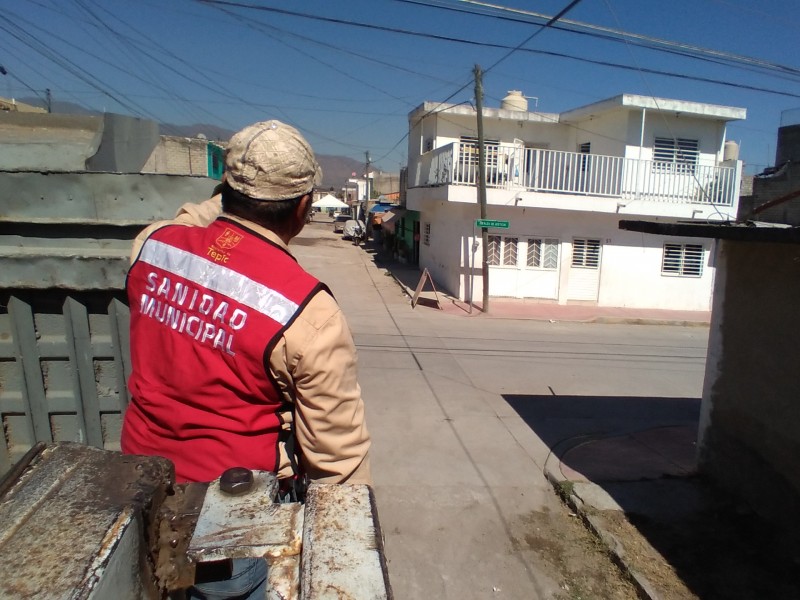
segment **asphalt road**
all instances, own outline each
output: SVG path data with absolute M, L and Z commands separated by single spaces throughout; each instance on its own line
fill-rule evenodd
M 359 372 L 373 444 L 372 459 L 376 498 L 385 539 L 391 581 L 397 599 L 440 598 L 496 598 L 539 599 L 559 597 L 564 588 L 558 572 L 541 562 L 538 548 L 525 542 L 531 514 L 556 514 L 562 505 L 542 472 L 550 451 L 563 439 L 607 428 L 602 416 L 624 413 L 626 426 L 648 421 L 651 406 L 669 411 L 670 400 L 701 397 L 708 329 L 700 327 L 592 324 L 458 317 L 420 306 L 415 309 L 383 265 L 376 265 L 373 254 L 334 235 L 329 223 L 312 223 L 292 245 L 299 262 L 331 287 L 350 323 L 359 353 Z

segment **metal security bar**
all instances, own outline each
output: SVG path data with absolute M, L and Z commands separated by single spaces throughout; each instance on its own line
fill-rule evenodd
M 733 167 L 693 164 L 691 169 L 674 167 L 674 163 L 591 154 L 540 149 L 492 143 L 486 145 L 486 186 L 494 188 L 647 200 L 659 202 L 732 206 L 735 200 L 737 169 Z M 416 185 L 478 185 L 478 145 L 470 142 L 456 142 L 426 154 L 422 166 L 425 175 Z

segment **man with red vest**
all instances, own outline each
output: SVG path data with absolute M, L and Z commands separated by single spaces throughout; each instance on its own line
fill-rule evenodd
M 234 466 L 276 472 L 282 481 L 292 481 L 302 474 L 317 482 L 371 484 L 368 452 L 370 443 L 357 376 L 356 350 L 344 316 L 327 288 L 298 265 L 287 245 L 302 230 L 311 207 L 313 189 L 322 174 L 311 147 L 296 129 L 275 120 L 253 124 L 232 136 L 226 151 L 226 173 L 221 195 L 199 205 L 185 205 L 173 221 L 156 223 L 137 236 L 126 286 L 131 310 L 131 401 L 125 415 L 120 443 L 125 453 L 163 456 L 174 462 L 177 482 L 212 481 Z M 236 560 L 232 579 L 194 590 L 199 598 L 264 596 L 265 561 Z

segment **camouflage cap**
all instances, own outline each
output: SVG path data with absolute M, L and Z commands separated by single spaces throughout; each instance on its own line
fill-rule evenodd
M 225 155 L 226 181 L 232 188 L 254 199 L 265 201 L 278 201 L 297 197 L 309 192 L 321 182 L 322 171 L 309 144 L 296 129 L 277 120 L 271 120 L 253 124 L 236 133 L 230 140 Z

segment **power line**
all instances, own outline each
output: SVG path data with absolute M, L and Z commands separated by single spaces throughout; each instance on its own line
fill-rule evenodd
M 428 33 L 355 21 L 322 16 L 229 0 L 194 0 L 203 4 L 215 4 L 268 12 L 318 21 L 392 33 L 440 41 L 457 43 L 480 47 L 510 50 L 517 48 L 508 45 L 488 42 L 482 42 L 470 39 Z M 695 81 L 735 88 L 791 97 L 800 97 L 800 95 L 791 92 L 752 85 L 658 69 L 637 67 L 610 61 L 599 60 L 560 52 L 522 48 L 517 51 L 547 56 L 558 57 L 596 65 L 633 71 L 642 70 L 653 74 L 685 80 Z M 397 0 L 395 1 L 417 3 L 416 0 Z M 553 29 L 558 29 L 558 25 L 553 25 Z M 463 89 L 469 86 L 469 81 Z
M 687 57 L 701 59 L 705 57 L 716 63 L 721 59 L 728 63 L 736 63 L 754 65 L 764 69 L 800 75 L 798 68 L 756 58 L 702 47 L 695 45 L 625 31 L 620 28 L 613 28 L 567 19 L 561 19 L 558 25 L 552 27 L 567 32 L 585 35 L 618 43 L 631 44 L 659 51 L 665 51 Z M 438 9 L 481 16 L 518 23 L 545 22 L 552 18 L 547 15 L 527 10 L 512 8 L 476 0 L 454 0 L 460 4 L 467 4 L 473 7 L 452 6 L 444 2 L 433 2 L 421 0 L 394 0 L 395 2 L 425 6 Z M 481 11 L 474 8 L 485 9 Z M 513 17 L 508 15 L 521 15 Z

